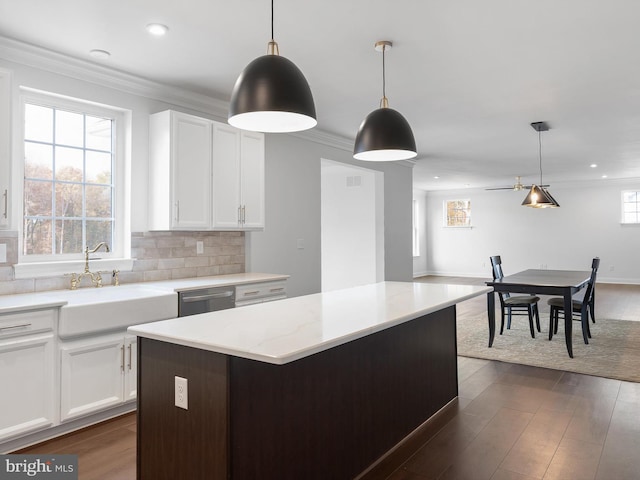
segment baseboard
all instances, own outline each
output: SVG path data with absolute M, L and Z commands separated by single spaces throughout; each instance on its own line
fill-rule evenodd
M 49 428 L 28 434 L 0 443 L 0 454 L 5 454 L 15 452 L 47 441 L 91 426 L 136 410 L 136 402 L 129 402 L 118 407 L 105 411 L 60 424 Z
M 459 407 L 458 397 L 456 397 L 447 404 L 376 461 L 376 462 L 355 478 L 355 480 L 385 480 L 432 438 L 458 413 Z

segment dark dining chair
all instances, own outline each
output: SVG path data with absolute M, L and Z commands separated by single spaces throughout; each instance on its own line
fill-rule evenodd
M 588 344 L 588 338 L 592 338 L 589 326 L 589 313 L 591 316 L 593 323 L 595 323 L 595 288 L 597 272 L 601 260 L 597 257 L 592 260 L 591 273 L 589 281 L 582 297 L 578 296 L 572 299 L 572 319 L 581 322 L 584 343 Z M 552 335 L 557 333 L 559 320 L 559 312 L 562 311 L 564 316 L 564 299 L 561 297 L 554 297 L 549 299 L 547 303 L 550 307 L 549 334 L 549 340 L 552 340 Z
M 503 334 L 506 315 L 507 319 L 507 329 L 511 329 L 511 323 L 512 315 L 528 315 L 531 336 L 535 339 L 535 334 L 533 320 L 535 314 L 535 319 L 537 331 L 540 332 L 540 326 L 538 305 L 539 297 L 531 295 L 512 295 L 509 293 L 498 292 L 501 309 L 501 321 L 500 334 Z M 501 256 L 490 256 L 494 281 L 500 280 L 504 277 L 501 260 Z

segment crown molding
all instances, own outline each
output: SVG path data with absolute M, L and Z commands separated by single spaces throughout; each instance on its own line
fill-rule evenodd
M 159 83 L 121 71 L 57 52 L 38 46 L 21 42 L 7 37 L 0 36 L 0 58 L 13 62 L 36 68 L 114 89 L 126 93 L 174 104 L 226 118 L 228 109 L 228 102 L 180 88 Z

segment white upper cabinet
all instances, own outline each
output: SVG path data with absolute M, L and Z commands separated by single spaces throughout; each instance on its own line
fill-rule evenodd
M 10 87 L 11 73 L 6 70 L 0 69 L 0 229 L 8 228 L 10 223 L 10 204 L 11 158 L 10 137 L 11 139 L 10 116 L 10 106 L 11 102 Z
M 241 138 L 240 164 L 241 174 L 240 197 L 243 229 L 259 229 L 265 227 L 265 151 L 264 134 L 246 131 L 241 131 Z
M 165 111 L 150 116 L 150 194 L 149 217 L 150 230 L 209 230 L 211 219 L 211 159 L 212 121 L 174 111 Z
M 264 172 L 264 135 L 260 133 L 242 131 L 230 126 L 222 124 L 215 124 L 213 139 L 213 228 L 218 229 L 237 229 L 248 230 L 264 228 L 264 187 L 265 183 Z
M 264 228 L 264 137 L 263 133 L 245 132 L 225 124 L 173 111 L 165 111 L 150 116 L 150 203 L 149 230 L 252 230 Z

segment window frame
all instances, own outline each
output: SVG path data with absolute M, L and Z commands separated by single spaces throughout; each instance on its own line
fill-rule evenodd
M 417 199 L 413 199 L 412 207 L 412 240 L 413 238 L 412 250 L 413 258 L 420 257 L 420 233 L 419 226 L 420 228 L 419 215 L 419 203 Z
M 84 253 L 40 255 L 23 255 L 24 217 L 25 104 L 32 104 L 113 119 L 113 168 L 112 175 L 114 187 L 112 204 L 113 228 L 113 245 L 109 245 L 111 251 L 107 253 L 101 250 L 99 254 L 100 259 L 92 260 L 92 270 L 107 269 L 130 270 L 132 266 L 130 242 L 131 235 L 130 220 L 130 141 L 131 111 L 121 108 L 25 87 L 20 87 L 17 121 L 18 128 L 15 128 L 14 183 L 15 198 L 14 211 L 18 233 L 18 264 L 14 266 L 15 278 L 25 278 L 47 276 L 76 272 L 84 266 Z
M 626 225 L 640 225 L 640 189 L 635 189 L 631 190 L 623 190 L 620 197 L 621 201 L 620 205 L 621 211 L 621 224 Z M 636 221 L 626 221 L 625 216 L 625 204 L 632 203 L 636 205 Z M 625 202 L 625 194 L 629 193 L 636 193 L 636 202 Z
M 472 222 L 471 199 L 467 198 L 456 198 L 456 199 L 443 200 L 443 226 L 446 228 L 472 228 Z M 449 217 L 448 212 L 449 210 L 448 205 L 453 202 L 467 202 L 468 206 L 465 210 L 467 213 L 468 220 L 467 224 L 463 225 L 455 225 L 449 223 Z

